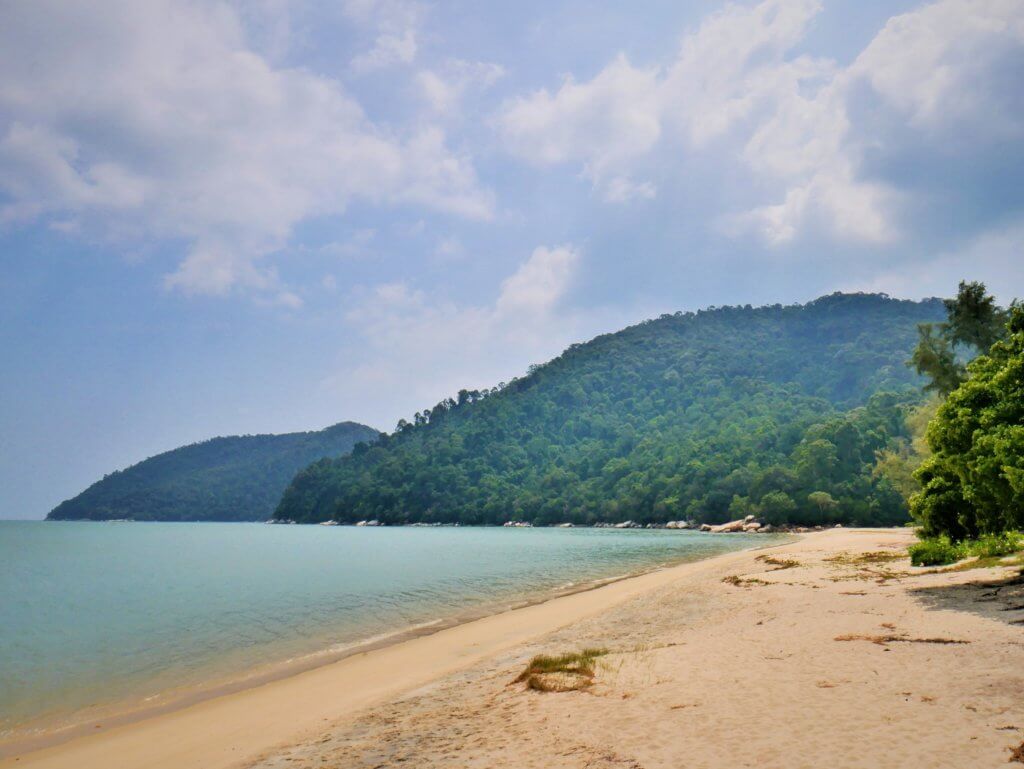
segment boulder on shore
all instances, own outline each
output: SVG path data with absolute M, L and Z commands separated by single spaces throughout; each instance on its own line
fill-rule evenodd
M 743 530 L 745 523 L 743 519 L 733 521 L 716 526 L 711 527 L 710 531 L 713 533 L 726 533 L 739 532 Z
M 699 530 L 703 532 L 711 532 L 713 528 L 712 526 L 706 523 L 702 523 L 699 527 Z
M 744 532 L 758 532 L 761 528 L 761 524 L 755 521 L 744 524 L 743 529 Z

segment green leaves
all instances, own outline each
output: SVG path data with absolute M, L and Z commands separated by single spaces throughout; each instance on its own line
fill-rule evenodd
M 980 357 L 968 365 L 968 378 L 940 407 L 927 432 L 928 442 L 935 455 L 916 473 L 924 490 L 912 499 L 911 508 L 927 534 L 947 534 L 955 540 L 1024 527 L 1024 308 L 1014 306 L 1009 328 L 1018 330 L 992 345 L 988 355 Z

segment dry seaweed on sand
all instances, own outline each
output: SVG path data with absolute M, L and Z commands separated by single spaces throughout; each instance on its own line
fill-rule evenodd
M 1014 763 L 1012 762 L 1024 763 L 1024 742 L 1022 744 L 1014 748 L 1010 748 L 1011 754 L 1007 762 Z
M 743 578 L 736 575 L 730 575 L 723 578 L 722 582 L 735 586 L 746 587 L 754 585 L 769 585 L 769 582 L 756 578 Z
M 756 560 L 775 567 L 770 571 L 775 571 L 798 567 L 802 565 L 800 562 L 792 559 L 780 558 L 775 556 L 765 555 L 760 555 Z
M 877 635 L 855 634 L 843 634 L 845 635 L 836 636 L 834 640 L 839 641 L 856 641 L 860 640 L 867 641 L 880 645 L 899 642 L 906 643 L 917 643 L 947 645 L 957 645 L 970 643 L 969 641 L 937 637 L 938 638 L 915 638 L 904 635 Z

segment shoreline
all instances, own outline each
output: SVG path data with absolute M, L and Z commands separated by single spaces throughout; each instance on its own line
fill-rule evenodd
M 72 748 L 80 741 L 92 744 L 108 736 L 124 736 L 125 731 L 165 719 L 210 703 L 224 702 L 256 690 L 265 691 L 269 687 L 336 666 L 354 658 L 371 656 L 376 653 L 496 618 L 504 617 L 613 586 L 712 562 L 750 552 L 780 546 L 793 540 L 793 534 L 781 533 L 764 535 L 765 541 L 709 557 L 658 565 L 621 575 L 590 580 L 517 600 L 504 600 L 465 610 L 454 615 L 363 640 L 336 651 L 324 649 L 282 662 L 270 663 L 242 676 L 220 681 L 186 692 L 166 692 L 154 696 L 167 699 L 156 704 L 144 704 L 153 697 L 111 706 L 108 712 L 102 711 L 77 723 L 59 727 L 43 734 L 17 737 L 0 742 L 0 768 L 10 765 L 35 766 L 37 758 L 44 760 L 40 766 L 65 766 L 53 753 Z M 68 762 L 67 766 L 83 765 Z M 45 721 L 39 728 L 46 729 Z
M 703 562 L 703 568 L 679 572 L 674 579 L 541 636 L 494 653 L 467 668 L 323 726 L 315 735 L 269 751 L 244 769 L 378 769 L 389 765 L 426 769 L 717 769 L 723 767 L 874 769 L 1002 766 L 1024 755 L 1024 701 L 1020 697 L 1024 664 L 1024 557 L 1006 557 L 994 565 L 963 564 L 943 569 L 911 566 L 905 549 L 915 536 L 904 529 L 827 530 L 778 547 Z M 572 660 L 592 649 L 590 666 L 573 672 Z M 549 664 L 526 667 L 538 655 L 548 655 Z M 559 672 L 551 672 L 551 661 L 570 660 Z

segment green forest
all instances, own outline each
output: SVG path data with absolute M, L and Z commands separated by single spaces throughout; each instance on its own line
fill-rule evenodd
M 165 452 L 106 476 L 75 497 L 60 504 L 48 516 L 48 520 L 94 520 L 131 519 L 141 521 L 244 521 L 265 520 L 270 517 L 284 489 L 298 470 L 322 457 L 338 457 L 350 451 L 356 443 L 375 439 L 377 432 L 371 428 L 351 422 L 343 422 L 320 431 L 285 434 L 220 437 Z
M 724 307 L 664 316 L 569 348 L 557 358 L 489 391 L 465 391 L 422 411 L 373 444 L 357 445 L 349 457 L 319 460 L 299 473 L 285 491 L 274 517 L 302 522 L 378 520 L 388 524 L 427 522 L 498 524 L 513 518 L 537 524 L 615 522 L 655 523 L 683 519 L 714 523 L 752 513 L 773 524 L 900 524 L 909 520 L 905 484 L 879 466 L 879 457 L 904 455 L 913 441 L 907 419 L 921 408 L 928 373 L 907 365 L 918 339 L 918 325 L 941 323 L 947 315 L 942 300 L 901 301 L 880 294 L 834 294 L 799 306 Z

